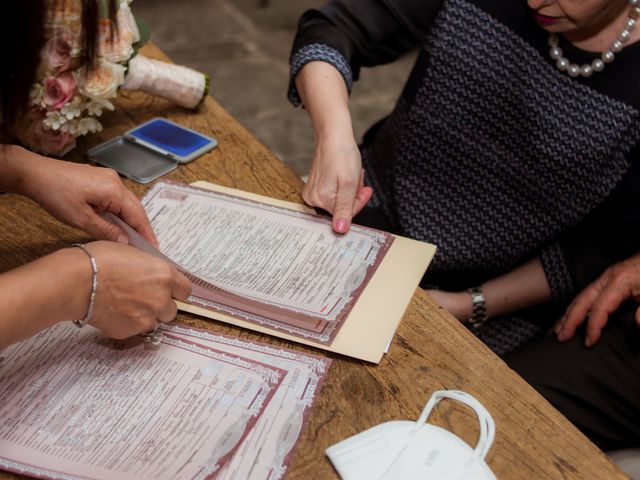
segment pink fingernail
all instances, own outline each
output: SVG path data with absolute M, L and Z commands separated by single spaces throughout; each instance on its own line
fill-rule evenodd
M 348 221 L 345 219 L 338 219 L 335 224 L 335 230 L 340 233 L 345 233 L 347 230 L 348 225 Z

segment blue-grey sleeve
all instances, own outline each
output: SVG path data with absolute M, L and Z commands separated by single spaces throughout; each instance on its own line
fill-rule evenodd
M 290 58 L 291 68 L 291 81 L 289 87 L 289 99 L 296 105 L 301 104 L 293 80 L 304 64 L 313 61 L 325 61 L 334 66 L 342 75 L 349 90 L 353 81 L 358 80 L 361 66 L 373 66 L 392 62 L 403 54 L 425 41 L 430 27 L 442 3 L 442 0 L 333 0 L 320 8 L 306 11 L 300 19 Z
M 349 64 L 342 54 L 338 51 L 330 46 L 319 43 L 315 43 L 306 45 L 294 53 L 291 59 L 290 66 L 290 79 L 288 94 L 289 101 L 296 107 L 301 105 L 301 101 L 294 83 L 294 79 L 305 64 L 314 61 L 323 61 L 332 65 L 340 72 L 345 82 L 348 91 L 351 92 L 353 81 L 352 72 Z
M 552 299 L 557 300 L 562 300 L 570 297 L 575 291 L 574 281 L 568 266 L 562 249 L 559 243 L 554 243 L 542 251 L 540 255 L 541 263 L 551 291 Z

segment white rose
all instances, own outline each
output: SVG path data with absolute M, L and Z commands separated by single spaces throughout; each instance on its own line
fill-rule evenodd
M 121 65 L 101 60 L 92 70 L 86 71 L 80 83 L 80 93 L 100 103 L 100 101 L 116 97 L 118 87 L 124 82 L 126 68 Z
M 130 59 L 134 52 L 133 45 L 140 40 L 140 34 L 135 19 L 127 2 L 121 1 L 116 16 L 114 20 L 117 24 L 117 30 L 112 33 L 112 22 L 108 19 L 101 20 L 99 33 L 100 45 L 100 54 L 108 61 L 115 63 L 123 63 Z

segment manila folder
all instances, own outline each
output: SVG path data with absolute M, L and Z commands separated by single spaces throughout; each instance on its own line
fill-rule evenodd
M 331 345 L 324 345 L 224 314 L 216 312 L 194 305 L 178 302 L 179 308 L 184 311 L 270 335 L 374 363 L 379 363 L 390 344 L 394 335 L 419 283 L 435 253 L 436 247 L 430 244 L 395 235 L 393 243 L 349 314 Z M 313 214 L 313 210 L 303 205 L 271 198 L 206 182 L 202 181 L 191 184 L 194 186 L 298 211 Z

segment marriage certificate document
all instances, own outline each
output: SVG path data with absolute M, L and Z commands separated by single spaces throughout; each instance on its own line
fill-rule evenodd
M 244 198 L 185 185 L 165 182 L 156 184 L 142 201 L 160 243 L 161 252 L 189 273 L 228 294 L 229 302 L 219 296 L 213 298 L 195 291 L 189 301 L 196 305 L 324 344 L 330 344 L 395 238 L 388 233 L 354 225 L 346 235 L 335 234 L 328 219 Z
M 216 349 L 214 344 L 200 345 L 189 336 L 175 337 L 166 334 L 157 350 L 146 349 L 139 338 L 122 341 L 109 340 L 92 327 L 79 329 L 67 321 L 0 352 L 0 468 L 35 477 L 57 479 L 212 479 L 232 458 L 237 449 L 246 439 L 284 381 L 288 371 L 277 366 L 242 356 L 242 348 Z
M 163 326 L 163 333 L 181 338 L 222 351 L 240 354 L 248 358 L 285 370 L 285 378 L 251 432 L 244 440 L 230 461 L 226 463 L 217 476 L 216 480 L 281 480 L 285 475 L 294 451 L 329 368 L 330 360 L 325 358 L 217 334 L 213 332 L 178 324 Z

